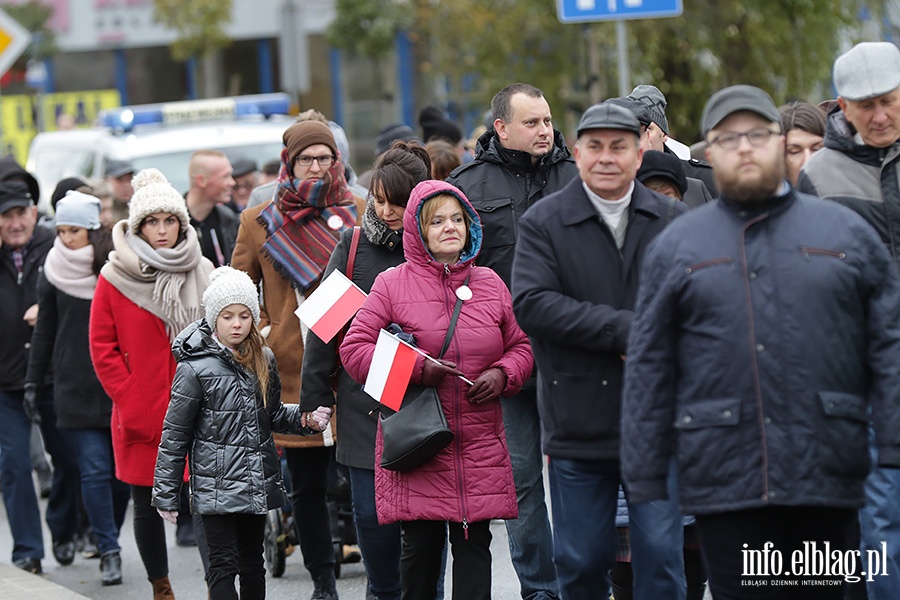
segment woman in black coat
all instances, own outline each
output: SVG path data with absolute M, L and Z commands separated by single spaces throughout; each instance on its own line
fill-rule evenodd
M 400 524 L 380 526 L 376 517 L 374 488 L 375 440 L 379 403 L 363 392 L 360 385 L 339 367 L 337 355 L 342 333 L 326 344 L 311 333 L 306 336 L 302 371 L 301 410 L 305 412 L 337 403 L 336 417 L 341 427 L 336 449 L 337 462 L 348 467 L 359 544 L 372 593 L 381 600 L 400 599 Z M 361 227 L 345 231 L 333 253 L 323 275 L 323 280 L 336 268 L 347 274 L 352 261 L 351 280 L 368 294 L 378 274 L 403 262 L 402 237 L 403 215 L 411 190 L 421 181 L 430 179 L 431 167 L 428 152 L 419 143 L 397 141 L 376 163 Z

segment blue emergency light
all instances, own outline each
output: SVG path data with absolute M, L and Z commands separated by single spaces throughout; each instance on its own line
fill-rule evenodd
M 290 97 L 284 93 L 273 93 L 243 96 L 179 102 L 138 105 L 105 110 L 98 115 L 102 125 L 115 131 L 129 132 L 136 126 L 158 124 L 177 124 L 210 120 L 232 120 L 257 116 L 267 118 L 273 115 L 288 115 L 290 106 Z

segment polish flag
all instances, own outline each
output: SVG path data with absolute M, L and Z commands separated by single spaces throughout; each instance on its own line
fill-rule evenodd
M 418 352 L 414 348 L 382 329 L 379 334 L 368 375 L 363 390 L 377 401 L 394 410 L 399 410 L 414 368 Z
M 340 271 L 335 269 L 319 286 L 309 297 L 305 299 L 295 312 L 300 321 L 327 344 L 356 313 L 363 304 L 367 295 Z

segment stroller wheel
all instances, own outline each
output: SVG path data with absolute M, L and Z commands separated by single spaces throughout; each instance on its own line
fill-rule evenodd
M 270 574 L 275 578 L 279 578 L 284 574 L 286 554 L 285 552 L 287 541 L 282 522 L 281 509 L 273 509 L 268 512 L 266 518 L 264 537 L 264 552 L 266 567 Z

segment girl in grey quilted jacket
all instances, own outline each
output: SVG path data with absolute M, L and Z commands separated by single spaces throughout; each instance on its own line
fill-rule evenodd
M 272 432 L 312 435 L 326 428 L 332 409 L 323 406 L 310 413 L 301 413 L 298 405 L 282 405 L 280 381 L 273 355 L 258 332 L 259 308 L 257 290 L 247 274 L 225 266 L 213 271 L 203 299 L 207 317 L 194 322 L 178 335 L 172 347 L 177 365 L 156 464 L 152 501 L 162 517 L 174 523 L 180 509 L 179 492 L 187 459 L 190 473 L 191 512 L 202 517 L 209 549 L 209 569 L 206 576 L 210 599 L 235 598 L 235 577 L 241 575 L 240 596 L 243 600 L 265 598 L 265 570 L 262 552 L 266 512 L 287 502 Z

